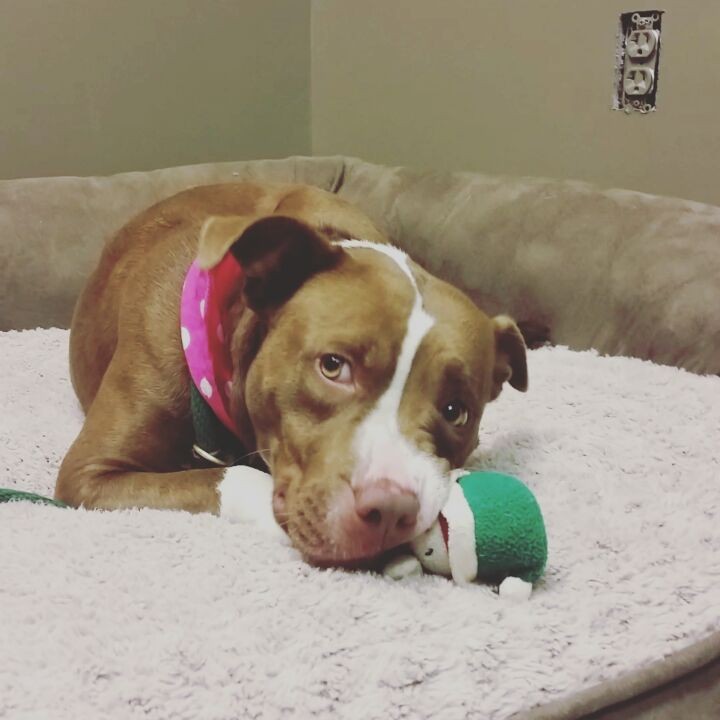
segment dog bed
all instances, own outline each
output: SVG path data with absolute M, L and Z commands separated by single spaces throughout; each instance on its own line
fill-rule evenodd
M 526 480 L 543 508 L 549 535 L 549 562 L 546 575 L 526 604 L 507 605 L 483 585 L 461 588 L 442 578 L 422 577 L 397 583 L 374 574 L 312 569 L 295 552 L 212 516 L 144 510 L 102 513 L 19 503 L 0 505 L 0 718 L 187 718 L 193 720 L 254 717 L 443 718 L 571 717 L 620 697 L 630 677 L 636 691 L 650 672 L 673 676 L 673 665 L 701 664 L 720 653 L 720 379 L 628 358 L 611 358 L 557 347 L 538 350 L 529 355 L 530 389 L 526 396 L 507 389 L 486 411 L 474 466 L 509 472 Z M 35 330 L 0 334 L 0 486 L 49 494 L 62 456 L 83 422 L 68 379 L 66 330 Z

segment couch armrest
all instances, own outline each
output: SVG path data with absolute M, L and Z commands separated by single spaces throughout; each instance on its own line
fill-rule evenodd
M 68 328 L 75 301 L 95 264 L 105 241 L 133 216 L 161 199 L 192 186 L 248 180 L 307 183 L 333 191 L 343 173 L 343 158 L 298 158 L 278 160 L 218 163 L 180 167 L 146 172 L 130 172 L 107 177 L 59 177 L 0 181 L 0 330 L 58 326 Z

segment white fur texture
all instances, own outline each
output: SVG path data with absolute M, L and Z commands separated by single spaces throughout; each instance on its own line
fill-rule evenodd
M 427 576 L 399 583 L 367 573 L 317 570 L 304 564 L 291 549 L 243 525 L 212 517 L 144 510 L 109 513 L 55 509 L 23 503 L 0 506 L 0 718 L 207 720 L 235 717 L 362 718 L 499 718 L 615 677 L 692 644 L 720 628 L 720 378 L 694 376 L 669 367 L 554 348 L 529 354 L 530 390 L 526 396 L 508 389 L 486 410 L 478 466 L 516 474 L 536 492 L 549 531 L 549 566 L 527 603 L 507 603 L 483 585 L 459 586 L 443 578 Z M 53 330 L 0 334 L 0 485 L 50 493 L 61 457 L 80 427 L 81 417 L 68 380 L 66 331 Z
M 450 486 L 450 478 L 438 459 L 422 451 L 403 435 L 400 429 L 398 419 L 401 402 L 414 359 L 423 340 L 436 321 L 424 310 L 422 297 L 409 265 L 408 256 L 396 247 L 359 240 L 345 240 L 338 243 L 341 247 L 372 250 L 389 257 L 406 276 L 415 294 L 413 305 L 407 320 L 406 330 L 391 382 L 373 409 L 358 427 L 354 442 L 357 463 L 352 478 L 353 487 L 388 479 L 417 495 L 420 506 L 417 523 L 418 532 L 422 532 L 430 526 L 445 502 Z
M 273 481 L 269 474 L 254 468 L 242 466 L 228 468 L 224 471 L 223 478 L 218 486 L 220 501 L 220 516 L 232 522 L 243 523 L 258 531 L 276 538 L 280 541 L 289 544 L 287 536 L 277 523 L 272 509 Z

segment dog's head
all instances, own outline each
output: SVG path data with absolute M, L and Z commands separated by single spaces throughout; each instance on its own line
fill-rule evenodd
M 432 276 L 393 246 L 354 240 L 332 242 L 326 234 L 293 217 L 271 216 L 254 220 L 220 219 L 205 225 L 199 259 L 207 265 L 226 249 L 234 254 L 244 269 L 243 303 L 253 311 L 240 316 L 231 349 L 239 381 L 232 410 L 250 429 L 275 481 L 274 511 L 295 545 L 312 562 L 337 565 L 370 558 L 389 548 L 408 541 L 431 526 L 448 497 L 451 470 L 461 466 L 478 443 L 478 427 L 486 404 L 498 396 L 505 382 L 524 392 L 528 384 L 524 341 L 514 322 L 504 317 L 488 318 L 462 292 Z

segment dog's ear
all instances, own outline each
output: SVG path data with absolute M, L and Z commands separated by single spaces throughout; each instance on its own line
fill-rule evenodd
M 259 312 L 277 307 L 290 298 L 309 277 L 318 272 L 329 269 L 337 263 L 343 254 L 342 249 L 330 242 L 326 236 L 301 220 L 289 216 L 272 215 L 261 217 L 216 217 L 206 222 L 201 233 L 198 260 L 201 267 L 213 267 L 228 251 L 233 254 L 241 266 L 245 277 L 244 294 L 249 307 Z
M 528 387 L 528 377 L 525 342 L 521 333 L 514 321 L 506 316 L 498 316 L 493 319 L 495 342 L 495 360 L 493 372 L 493 385 L 491 395 L 491 400 L 497 399 L 505 382 L 509 382 L 511 386 L 524 393 Z
M 197 260 L 200 267 L 205 270 L 211 269 L 223 259 L 233 244 L 243 233 L 246 229 L 261 217 L 256 215 L 248 215 L 244 216 L 214 216 L 207 219 L 200 230 Z

